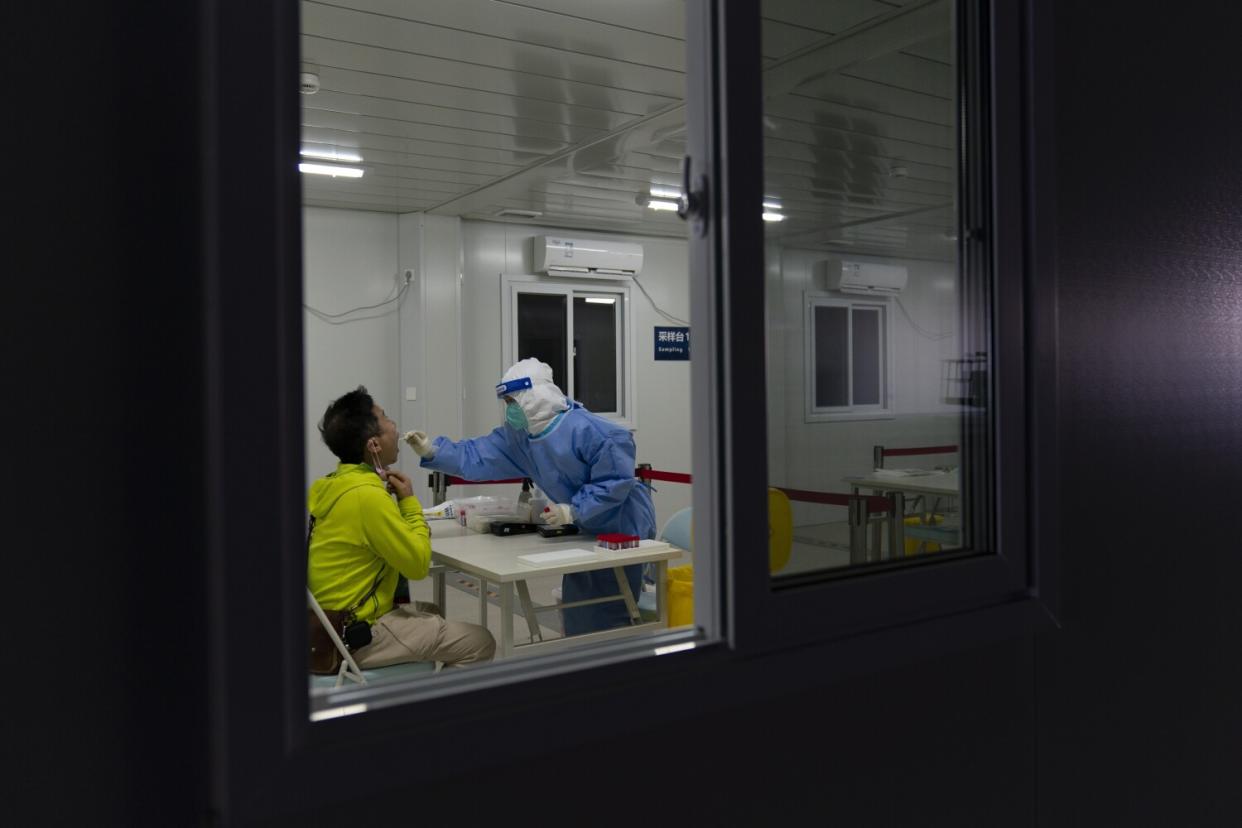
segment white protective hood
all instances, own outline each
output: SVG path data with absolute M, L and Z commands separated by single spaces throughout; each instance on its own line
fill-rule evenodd
M 530 377 L 532 384 L 531 388 L 517 391 L 509 395 L 522 409 L 528 419 L 528 433 L 533 436 L 540 434 L 558 414 L 569 408 L 568 399 L 553 382 L 553 373 L 550 366 L 535 358 L 527 358 L 517 362 L 505 372 L 501 380 L 502 384 L 523 377 Z

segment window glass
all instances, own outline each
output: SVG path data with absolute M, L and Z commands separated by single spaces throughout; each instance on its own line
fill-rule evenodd
M 414 625 L 389 613 L 442 611 L 467 655 L 486 656 L 484 629 L 496 643 L 481 683 L 537 673 L 545 653 L 580 655 L 584 666 L 613 643 L 628 652 L 697 636 L 691 586 L 713 576 L 711 558 L 691 561 L 690 273 L 686 223 L 676 213 L 687 129 L 686 3 L 680 0 L 631 3 L 455 1 L 451 3 L 300 3 L 301 91 L 300 182 L 303 201 L 306 490 L 354 474 L 351 496 L 376 495 L 371 514 L 384 514 L 383 550 L 328 518 L 317 521 L 308 553 L 307 588 L 323 611 L 351 613 L 371 628 L 382 649 L 352 648 L 367 683 L 441 687 L 464 671 L 434 668 L 463 654 L 401 651 Z M 380 445 L 346 453 L 350 470 L 318 430 L 329 404 L 363 385 L 382 412 Z M 498 395 L 495 388 L 520 359 L 546 362 L 559 393 Z M 404 535 L 416 511 L 372 465 L 403 473 L 426 518 L 431 567 Z M 310 678 L 313 709 L 331 716 L 356 681 L 319 673 Z M 596 538 L 612 533 L 665 542 L 599 553 Z M 640 464 L 678 479 L 655 487 L 632 481 Z M 552 514 L 579 531 L 558 535 L 530 530 Z M 581 403 L 586 412 L 558 418 L 561 393 Z M 517 559 L 545 551 L 573 553 L 567 558 Z M 309 620 L 312 635 L 341 619 Z M 421 430 L 433 444 L 403 438 Z M 490 670 L 505 661 L 525 668 Z M 522 492 L 525 477 L 539 490 Z M 332 640 L 325 655 L 341 654 Z
M 617 297 L 601 296 L 575 296 L 573 304 L 574 334 L 573 339 L 574 385 L 575 397 L 591 411 L 601 413 L 618 411 L 619 354 L 618 349 L 618 313 L 620 306 Z
M 827 408 L 848 406 L 850 402 L 849 388 L 848 335 L 848 311 L 846 307 L 821 305 L 814 308 L 815 376 L 815 398 L 817 408 Z
M 566 353 L 569 320 L 565 296 L 545 293 L 520 293 L 517 298 L 517 320 L 518 358 L 534 357 L 552 367 L 554 382 L 563 389 L 568 388 L 566 381 L 568 375 Z
M 979 389 L 986 388 L 986 293 L 972 287 L 959 256 L 959 85 L 953 4 L 797 3 L 764 0 L 762 10 L 764 73 L 764 222 L 767 256 L 769 485 L 788 492 L 792 517 L 788 561 L 773 571 L 773 587 L 805 582 L 807 575 L 943 560 L 970 545 L 962 478 L 970 446 L 987 446 L 977 438 L 989 402 Z M 860 512 L 849 505 L 871 495 Z
M 880 313 L 878 309 L 852 308 L 851 313 L 851 322 L 852 404 L 860 406 L 877 406 L 881 404 L 881 383 L 882 379 Z

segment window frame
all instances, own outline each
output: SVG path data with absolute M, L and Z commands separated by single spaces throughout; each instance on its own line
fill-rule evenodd
M 549 656 L 537 677 L 515 682 L 523 664 L 497 665 L 496 680 L 454 675 L 433 698 L 311 724 L 305 664 L 304 456 L 302 443 L 301 194 L 295 165 L 299 144 L 299 3 L 289 0 L 261 6 L 239 0 L 201 2 L 203 250 L 205 560 L 209 769 L 209 819 L 240 824 L 347 808 L 356 791 L 341 782 L 340 770 L 360 755 L 405 755 L 412 745 L 438 760 L 419 767 L 424 783 L 461 776 L 486 743 L 490 766 L 522 766 L 535 739 L 545 755 L 580 747 L 597 736 L 579 724 L 641 715 L 645 727 L 660 729 L 686 716 L 684 706 L 667 704 L 670 685 L 694 700 L 695 715 L 714 715 L 882 668 L 1022 634 L 1048 622 L 1055 610 L 1056 523 L 1023 520 L 1027 493 L 1036 516 L 1056 493 L 1055 379 L 1056 375 L 1051 75 L 1051 10 L 1034 0 L 990 0 L 988 27 L 997 82 L 993 88 L 996 265 L 1028 303 L 1004 301 L 997 322 L 1029 320 L 1029 327 L 1004 328 L 999 391 L 1010 413 L 1029 383 L 1030 418 L 1000 432 L 999 523 L 1007 541 L 1041 546 L 1022 590 L 910 611 L 900 601 L 914 586 L 913 572 L 876 577 L 889 612 L 884 620 L 834 613 L 833 623 L 795 627 L 805 606 L 793 592 L 772 596 L 766 588 L 766 526 L 753 515 L 766 504 L 766 469 L 755 462 L 754 434 L 765 434 L 762 395 L 752 392 L 765 367 L 763 351 L 728 337 L 753 325 L 758 272 L 762 272 L 761 182 L 752 159 L 763 150 L 758 118 L 761 93 L 757 0 L 687 0 L 688 135 L 697 200 L 707 208 L 690 242 L 692 324 L 697 342 L 690 380 L 696 401 L 693 463 L 696 548 L 709 550 L 719 567 L 695 583 L 696 621 L 724 633 L 726 644 L 668 636 L 676 652 L 652 658 L 650 647 L 615 648 L 586 670 L 569 654 Z M 1033 351 L 1041 357 L 1028 374 L 1022 370 Z
M 803 295 L 804 417 L 806 423 L 891 419 L 896 416 L 895 397 L 895 373 L 892 320 L 892 298 L 887 296 L 867 297 L 843 296 L 836 292 L 805 291 Z M 815 378 L 818 361 L 817 354 L 815 310 L 820 307 L 843 307 L 847 309 L 846 364 L 850 402 L 842 406 L 816 406 Z M 882 352 L 879 363 L 881 402 L 875 405 L 857 405 L 853 402 L 854 386 L 853 353 L 853 311 L 857 309 L 878 309 L 881 328 L 879 339 Z
M 569 279 L 528 275 L 501 274 L 502 364 L 508 367 L 524 355 L 518 355 L 518 293 L 537 293 L 566 296 L 566 350 L 567 358 L 565 395 L 577 400 L 573 361 L 574 310 L 572 301 L 578 297 L 613 295 L 619 298 L 617 312 L 621 315 L 616 328 L 617 397 L 623 407 L 621 412 L 592 411 L 626 428 L 637 429 L 633 372 L 634 358 L 634 327 L 630 286 L 618 281 L 591 279 L 589 286 Z
M 975 457 L 965 479 L 989 480 L 988 489 L 961 493 L 988 510 L 988 543 L 980 555 L 956 554 L 900 566 L 817 572 L 777 579 L 769 574 L 765 521 L 752 521 L 762 532 L 735 523 L 729 533 L 737 551 L 730 563 L 733 645 L 741 652 L 764 653 L 778 646 L 793 648 L 905 625 L 917 625 L 950 614 L 1004 607 L 1028 618 L 1052 619 L 1052 605 L 1041 600 L 1051 593 L 1050 585 L 1042 583 L 1030 540 L 1028 445 L 1028 341 L 1032 335 L 1028 250 L 1027 175 L 1023 154 L 1023 120 L 1030 90 L 1025 85 L 1022 11 L 1016 3 L 958 0 L 954 5 L 959 73 L 959 265 L 981 292 L 978 300 L 989 314 L 985 335 L 994 371 L 992 407 L 985 422 L 966 420 L 962 446 L 979 441 L 970 431 L 980 426 L 991 435 L 989 458 Z M 767 434 L 766 404 L 748 389 L 766 386 L 766 360 L 738 353 L 727 371 L 723 394 L 727 421 L 747 424 L 749 436 Z M 769 456 L 749 439 L 745 447 L 725 444 L 735 485 L 725 498 L 725 512 L 741 515 L 765 514 Z M 766 308 L 763 283 L 741 276 L 729 279 L 739 261 L 735 257 L 724 270 L 723 301 L 736 312 L 726 325 L 729 339 L 745 341 L 764 336 L 765 321 L 745 309 Z M 756 202 L 764 180 L 760 165 L 734 167 L 729 185 Z M 763 113 L 759 96 L 730 99 L 734 118 L 760 123 Z M 762 251 L 748 250 L 749 272 L 765 272 Z M 742 152 L 746 158 L 762 157 L 762 135 L 751 135 L 753 150 Z M 738 4 L 729 14 L 745 14 Z

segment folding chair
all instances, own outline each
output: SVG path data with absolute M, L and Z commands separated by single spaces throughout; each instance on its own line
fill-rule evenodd
M 337 650 L 342 655 L 342 663 L 336 675 L 312 675 L 311 684 L 315 687 L 327 687 L 340 688 L 346 679 L 365 686 L 370 682 L 381 678 L 386 679 L 410 675 L 436 672 L 435 662 L 411 662 L 364 670 L 359 667 L 308 587 L 307 591 L 308 605 L 313 611 L 328 634 Z

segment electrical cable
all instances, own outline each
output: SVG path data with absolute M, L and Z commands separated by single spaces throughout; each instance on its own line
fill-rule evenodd
M 632 281 L 635 283 L 643 294 L 648 300 L 657 313 L 666 319 L 682 326 L 689 327 L 690 323 L 669 314 L 662 310 L 655 302 L 643 286 L 636 276 L 631 276 Z
M 914 330 L 919 334 L 931 340 L 937 341 L 949 338 L 954 336 L 954 332 L 933 333 L 922 328 L 916 323 L 904 306 L 899 297 L 895 296 L 893 298 L 899 308 Z
M 407 279 L 394 297 L 391 290 L 386 299 L 376 304 L 361 306 L 337 313 L 328 313 L 303 302 L 304 309 L 313 314 L 321 320 L 330 324 L 343 324 L 370 319 L 380 318 L 388 313 L 345 320 L 340 318 L 361 311 L 381 308 L 394 302 L 399 304 L 409 287 L 411 281 Z

